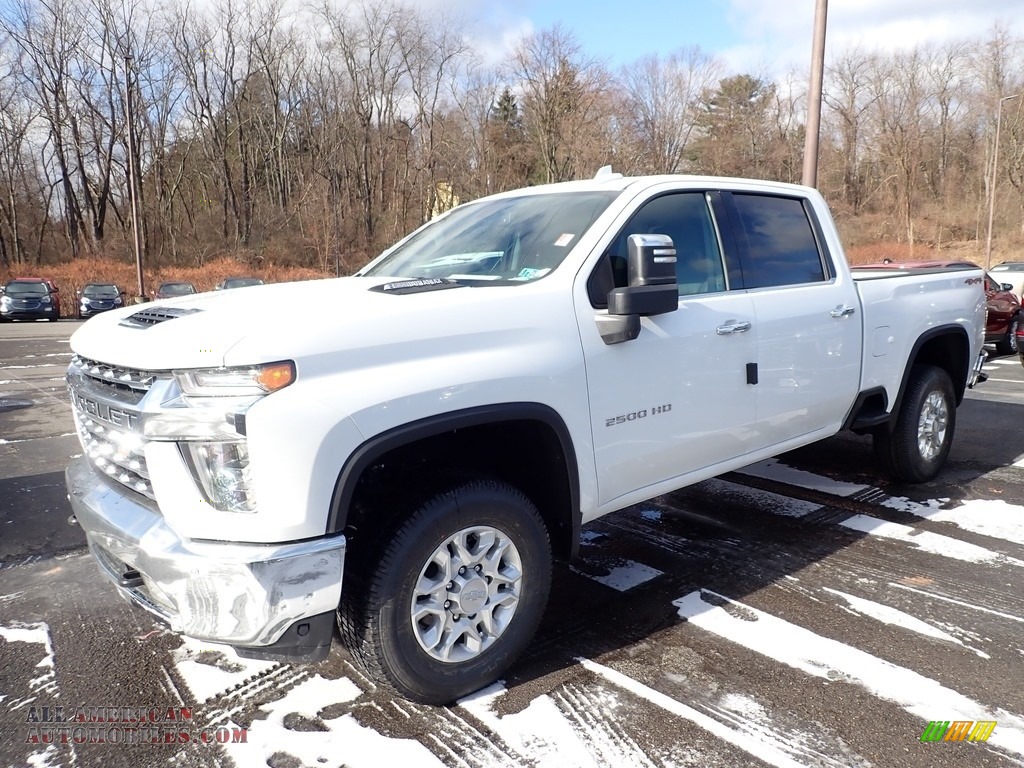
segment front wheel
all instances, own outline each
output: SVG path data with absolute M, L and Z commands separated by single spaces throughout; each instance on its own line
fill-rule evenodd
M 1009 322 L 1006 337 L 996 343 L 997 351 L 1002 354 L 1016 354 L 1018 350 L 1017 333 L 1020 321 L 1020 315 L 1014 315 Z
M 938 474 L 945 462 L 951 448 L 956 419 L 956 403 L 953 385 L 948 373 L 942 368 L 926 365 L 915 365 L 912 370 L 900 409 L 891 432 L 881 427 L 874 435 L 874 448 L 876 456 L 884 469 L 897 480 L 916 483 L 929 481 Z
M 431 704 L 449 703 L 494 681 L 515 661 L 532 639 L 547 603 L 552 569 L 549 535 L 536 507 L 520 491 L 504 483 L 482 480 L 467 482 L 433 497 L 383 537 L 371 558 L 364 551 L 346 576 L 339 616 L 342 635 L 354 656 L 373 679 L 411 700 Z

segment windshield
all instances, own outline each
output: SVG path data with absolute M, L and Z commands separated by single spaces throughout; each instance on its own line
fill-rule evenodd
M 262 280 L 255 278 L 237 278 L 235 279 L 227 279 L 224 283 L 224 288 L 230 289 L 264 284 Z
M 119 295 L 118 288 L 114 285 L 87 285 L 83 291 L 83 295 L 91 297 L 115 297 Z
M 159 293 L 160 293 L 166 296 L 181 296 L 191 294 L 195 292 L 193 286 L 188 283 L 166 283 L 160 286 Z
M 619 193 L 602 191 L 570 193 L 525 195 L 466 204 L 416 234 L 396 248 L 377 264 L 361 274 L 372 276 L 390 276 L 408 278 L 445 278 L 484 281 L 508 281 L 523 282 L 541 278 L 557 267 L 583 234 Z
M 995 266 L 991 271 L 1024 271 L 1024 262 L 1019 262 L 1015 263 L 1008 263 Z
M 39 282 L 11 282 L 6 285 L 5 292 L 8 295 L 31 294 L 45 294 L 49 292 L 45 283 Z

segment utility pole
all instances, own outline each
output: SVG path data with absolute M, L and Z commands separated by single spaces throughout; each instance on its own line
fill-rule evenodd
M 808 113 L 805 134 L 805 141 L 802 176 L 802 184 L 811 187 L 816 187 L 817 179 L 821 108 L 823 84 L 827 9 L 827 0 L 816 0 L 812 57 L 808 98 Z
M 998 161 L 1002 106 L 1004 102 L 1021 96 L 1023 94 L 1019 93 L 1002 97 L 998 100 L 997 117 L 991 179 L 990 186 L 988 220 L 986 249 L 985 256 L 985 270 L 989 269 L 991 265 L 992 237 L 997 177 Z
M 145 301 L 144 278 L 143 272 L 141 238 L 137 189 L 137 177 L 138 171 L 136 160 L 134 120 L 132 97 L 133 87 L 131 69 L 131 55 L 127 52 L 124 56 L 126 80 L 126 109 L 128 160 L 129 174 L 129 191 L 132 219 L 133 240 L 137 275 L 138 301 Z

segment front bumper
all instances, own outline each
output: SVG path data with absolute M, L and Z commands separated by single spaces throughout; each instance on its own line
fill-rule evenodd
M 38 309 L 0 309 L 0 318 L 11 320 L 29 320 L 50 319 L 59 316 L 59 310 L 55 307 L 49 307 Z
M 66 480 L 72 508 L 101 569 L 124 597 L 170 624 L 172 629 L 193 638 L 255 649 L 289 642 L 283 635 L 299 622 L 336 611 L 340 598 L 346 541 L 343 535 L 288 544 L 252 544 L 181 539 L 154 508 L 109 485 L 97 474 L 84 456 L 67 467 Z

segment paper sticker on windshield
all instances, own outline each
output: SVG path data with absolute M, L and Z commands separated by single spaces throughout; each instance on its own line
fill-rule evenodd
M 568 245 L 573 239 L 575 235 L 566 233 L 561 235 L 554 243 L 554 245 L 560 247 L 564 247 Z
M 532 268 L 523 268 L 512 280 L 529 280 L 542 277 L 552 270 L 549 268 L 544 268 L 540 269 Z

